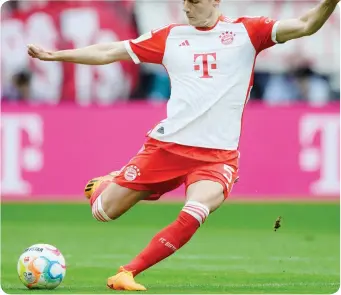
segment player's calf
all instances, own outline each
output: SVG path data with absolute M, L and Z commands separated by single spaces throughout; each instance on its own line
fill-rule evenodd
M 185 205 L 175 221 L 156 234 L 146 248 L 128 264 L 123 267 L 126 271 L 131 271 L 135 276 L 171 255 L 173 254 L 187 243 L 192 237 L 198 229 L 206 220 L 210 213 L 209 208 L 202 204 L 196 201 L 188 201 Z
M 141 200 L 147 198 L 150 194 L 150 192 L 133 190 L 119 185 L 113 182 L 111 182 L 104 191 L 100 194 L 101 198 L 102 207 L 103 209 L 111 220 L 117 219 L 119 217 Z
M 93 217 L 99 221 L 104 222 L 110 221 L 116 219 L 128 210 L 139 201 L 149 196 L 150 192 L 142 192 L 129 189 L 121 186 L 113 182 L 113 179 L 117 176 L 119 172 L 114 172 L 109 175 L 93 179 L 88 182 L 85 188 L 85 196 L 89 199 L 92 210 Z

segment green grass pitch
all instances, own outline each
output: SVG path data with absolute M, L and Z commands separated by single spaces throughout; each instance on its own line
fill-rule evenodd
M 156 266 L 139 275 L 136 280 L 148 287 L 147 293 L 169 293 L 173 294 L 186 293 L 307 293 L 311 294 L 318 293 L 331 294 L 337 291 L 340 285 L 340 208 L 338 203 L 241 203 L 228 202 L 210 217 L 188 244 L 174 255 Z M 38 293 L 93 293 L 98 294 L 119 293 L 106 288 L 106 278 L 116 273 L 117 267 L 128 262 L 144 247 L 156 232 L 174 220 L 181 208 L 182 204 L 144 203 L 138 205 L 118 220 L 110 223 L 99 223 L 92 218 L 88 204 L 3 204 L 1 210 L 2 225 L 1 262 L 1 287 L 7 293 L 33 294 Z M 66 258 L 67 270 L 65 279 L 57 289 L 50 291 L 29 291 L 21 283 L 16 272 L 17 259 L 25 248 L 36 243 L 49 243 L 59 248 Z M 276 232 L 272 231 L 274 222 L 279 215 L 283 216 L 282 227 Z

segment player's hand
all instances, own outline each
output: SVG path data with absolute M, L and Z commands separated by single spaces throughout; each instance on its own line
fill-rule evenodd
M 28 54 L 33 58 L 37 58 L 44 61 L 53 61 L 54 59 L 54 57 L 53 52 L 49 51 L 47 51 L 35 45 L 31 44 L 30 44 L 28 45 L 27 46 L 28 50 Z

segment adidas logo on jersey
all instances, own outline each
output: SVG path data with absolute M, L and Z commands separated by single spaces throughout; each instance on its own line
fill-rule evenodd
M 165 132 L 164 127 L 160 127 L 157 131 L 158 133 L 163 134 L 164 134 L 164 130 Z
M 190 41 L 186 40 L 180 44 L 179 43 L 180 48 L 182 46 L 190 46 L 189 42 Z

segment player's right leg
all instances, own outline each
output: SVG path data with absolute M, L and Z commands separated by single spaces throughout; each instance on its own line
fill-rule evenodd
M 147 198 L 152 194 L 149 190 L 148 182 L 150 181 L 147 173 L 143 173 L 143 177 L 141 178 L 141 172 L 139 167 L 144 167 L 154 162 L 154 159 L 157 155 L 158 149 L 147 141 L 140 150 L 135 157 L 131 159 L 129 163 L 119 171 L 112 172 L 105 176 L 95 178 L 89 181 L 85 187 L 85 196 L 90 200 L 90 204 L 92 208 L 92 213 L 95 219 L 105 222 L 116 219 L 132 207 L 139 201 Z
M 85 196 L 90 199 L 90 203 L 92 207 L 92 213 L 95 219 L 105 222 L 116 219 L 131 208 L 139 201 L 148 197 L 150 193 L 147 191 L 138 191 L 121 186 L 113 182 L 113 180 L 120 172 L 113 172 L 106 176 L 96 178 L 89 181 L 85 188 Z M 142 285 L 136 283 L 132 273 L 123 269 L 120 269 L 118 274 L 115 279 L 115 290 L 124 290 L 141 291 L 147 289 Z M 113 288 L 109 284 L 108 287 Z
M 147 141 L 145 145 L 145 149 L 141 150 L 116 176 L 109 175 L 89 182 L 85 189 L 90 196 L 94 217 L 99 217 L 99 220 L 105 221 L 117 218 L 142 199 L 152 198 L 153 200 L 164 193 L 177 187 L 184 182 L 188 165 L 196 161 L 183 159 L 180 163 L 177 156 L 165 151 L 152 141 Z M 128 290 L 135 291 L 146 290 L 145 287 L 135 282 L 133 271 L 121 267 L 116 275 L 108 278 L 107 285 L 109 288 L 117 290 Z

